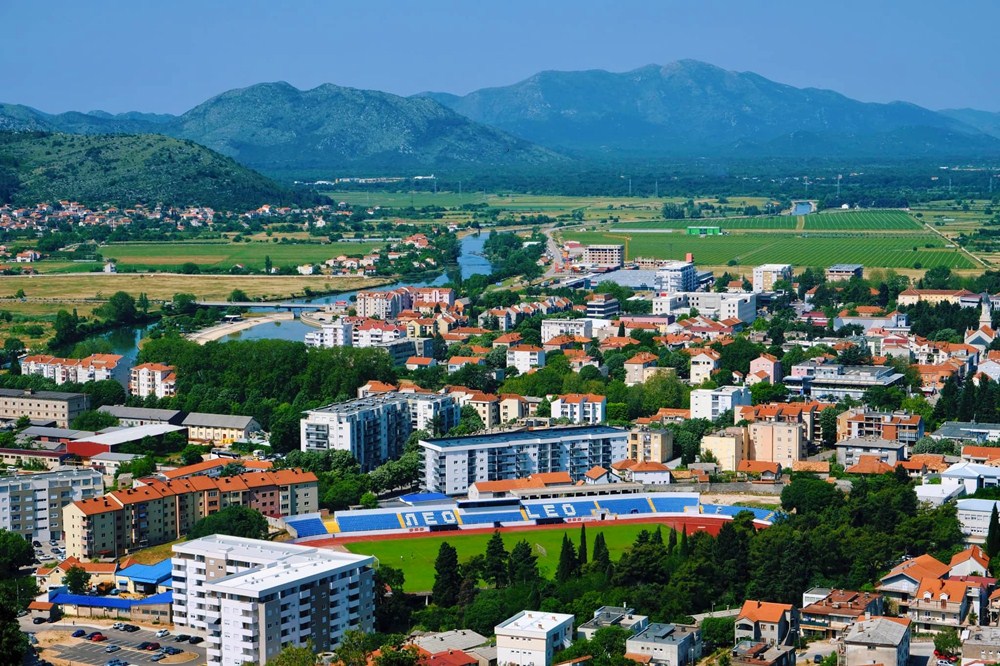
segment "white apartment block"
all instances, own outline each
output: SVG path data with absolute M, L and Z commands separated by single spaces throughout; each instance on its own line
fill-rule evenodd
M 540 368 L 545 366 L 545 351 L 540 347 L 528 345 L 509 346 L 506 353 L 506 361 L 508 367 L 515 367 L 520 374 L 524 374 L 533 368 Z
M 426 287 L 422 288 L 412 288 L 409 290 L 411 294 L 413 307 L 432 305 L 451 306 L 455 304 L 455 293 L 453 289 L 444 287 Z
M 699 314 L 720 320 L 734 318 L 751 324 L 757 317 L 756 294 L 708 292 L 677 292 L 669 294 L 658 294 L 653 299 L 652 315 L 684 314 L 695 308 Z
M 351 323 L 345 319 L 341 318 L 327 324 L 325 324 L 318 330 L 308 332 L 305 336 L 305 344 L 310 347 L 325 348 L 352 346 L 353 342 L 353 327 Z
M 690 400 L 691 418 L 700 418 L 714 421 L 724 412 L 740 406 L 751 404 L 751 396 L 748 388 L 740 386 L 724 386 L 716 389 L 697 389 L 691 392 Z
M 571 335 L 592 338 L 594 331 L 594 324 L 593 320 L 585 318 L 577 319 L 546 319 L 542 321 L 541 330 L 541 341 L 545 342 L 561 335 Z
M 94 354 L 82 359 L 73 359 L 56 357 L 48 355 L 37 355 L 27 356 L 21 363 L 22 373 L 42 376 L 53 380 L 57 384 L 70 383 L 81 383 L 113 379 L 127 386 L 129 375 L 129 370 L 126 364 L 122 363 L 123 357 L 115 354 Z
M 584 263 L 597 267 L 614 269 L 621 268 L 624 262 L 624 245 L 608 244 L 610 245 L 590 245 L 586 247 L 584 255 Z
M 362 291 L 358 293 L 355 307 L 357 315 L 361 317 L 371 317 L 383 319 L 387 319 L 395 317 L 402 311 L 410 308 L 412 304 L 412 298 L 410 292 L 405 289 L 396 289 L 388 291 Z
M 317 653 L 334 650 L 348 630 L 358 630 L 368 633 L 374 630 L 374 558 L 325 549 L 220 535 L 212 535 L 174 545 L 172 564 L 175 625 L 204 631 L 208 664 L 215 666 L 242 666 L 247 663 L 262 664 L 272 661 L 284 647 L 311 645 Z
M 612 463 L 625 458 L 628 448 L 628 434 L 625 430 L 604 426 L 546 428 L 482 435 L 421 440 L 420 444 L 424 454 L 424 488 L 430 491 L 463 496 L 475 482 L 523 478 L 537 473 L 568 472 L 574 481 L 582 480 L 587 472 L 595 466 L 609 468 Z
M 175 366 L 156 363 L 146 363 L 132 367 L 128 387 L 131 395 L 144 398 L 152 395 L 158 398 L 169 397 L 175 395 L 176 385 Z
M 551 417 L 555 419 L 566 418 L 573 424 L 584 425 L 596 425 L 606 421 L 606 396 L 587 394 L 568 394 L 559 396 L 551 402 Z
M 694 292 L 698 286 L 698 277 L 694 263 L 685 261 L 670 261 L 662 263 L 656 272 L 655 283 L 657 291 L 669 293 L 680 292 Z
M 788 264 L 765 264 L 754 268 L 752 283 L 754 293 L 773 291 L 773 287 L 774 283 L 780 280 L 789 280 L 792 276 L 792 266 Z
M 367 348 L 381 345 L 406 337 L 406 330 L 404 326 L 384 322 L 376 320 L 371 320 L 354 327 L 351 334 L 352 340 L 351 345 L 357 348 Z
M 306 417 L 300 420 L 301 450 L 306 451 L 347 450 L 358 460 L 364 470 L 370 470 L 385 462 L 399 457 L 410 434 L 417 430 L 432 432 L 446 432 L 459 423 L 460 408 L 454 399 L 449 395 L 389 392 L 329 405 L 305 412 Z
M 63 538 L 63 508 L 72 502 L 101 496 L 104 492 L 103 477 L 98 471 L 90 469 L 65 469 L 58 471 L 43 473 L 11 475 L 0 477 L 0 528 L 19 533 L 29 541 L 59 539 Z
M 497 663 L 506 666 L 551 666 L 555 653 L 569 647 L 572 643 L 575 615 L 529 611 L 522 611 L 495 627 L 497 654 Z

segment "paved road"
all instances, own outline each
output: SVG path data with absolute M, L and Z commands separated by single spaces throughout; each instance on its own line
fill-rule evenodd
M 155 638 L 155 630 L 145 629 L 132 633 L 112 629 L 108 626 L 96 624 L 92 625 L 79 621 L 75 624 L 58 623 L 54 624 L 32 625 L 30 617 L 20 619 L 22 631 L 29 633 L 55 630 L 70 633 L 81 628 L 89 632 L 98 631 L 107 636 L 108 640 L 96 643 L 79 638 L 67 637 L 64 642 L 46 648 L 41 655 L 44 658 L 58 658 L 82 665 L 101 666 L 111 659 L 119 659 L 131 664 L 150 666 L 156 663 L 151 658 L 156 652 L 147 652 L 136 649 L 139 644 L 146 641 L 156 641 L 162 646 L 174 646 L 185 651 L 183 654 L 170 657 L 160 664 L 201 664 L 206 662 L 206 655 L 203 643 L 192 645 L 186 642 L 182 643 L 173 640 L 177 633 L 193 633 L 186 631 L 173 632 L 164 638 Z M 122 649 L 110 654 L 105 650 L 111 645 L 117 645 Z

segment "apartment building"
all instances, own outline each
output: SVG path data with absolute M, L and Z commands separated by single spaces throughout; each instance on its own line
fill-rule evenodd
M 862 456 L 873 456 L 883 463 L 892 467 L 906 459 L 906 447 L 904 443 L 875 438 L 850 438 L 836 443 L 837 454 L 837 462 L 845 468 L 857 464 Z
M 648 352 L 642 352 L 633 356 L 626 361 L 624 365 L 625 373 L 625 382 L 626 386 L 632 386 L 644 383 L 650 377 L 659 371 L 658 365 L 659 359 L 656 355 Z M 662 370 L 669 370 L 665 368 Z
M 694 263 L 689 261 L 669 261 L 661 264 L 656 272 L 655 279 L 656 290 L 660 292 L 672 293 L 677 292 L 694 292 L 698 287 L 698 276 Z
M 792 605 L 752 600 L 746 600 L 735 620 L 735 639 L 737 643 L 744 640 L 772 645 L 795 645 L 798 636 L 799 618 L 798 612 Z
M 673 458 L 673 431 L 665 428 L 655 429 L 644 427 L 634 427 L 629 432 L 627 458 L 640 463 L 648 462 L 665 463 Z
M 329 550 L 221 535 L 212 535 L 173 546 L 172 564 L 174 605 L 173 621 L 176 625 L 204 632 L 207 663 L 219 666 L 242 666 L 247 663 L 263 664 L 273 660 L 285 646 L 310 646 L 317 652 L 331 651 L 338 646 L 346 631 L 355 630 L 370 633 L 374 628 L 374 558 Z
M 329 405 L 308 411 L 300 422 L 301 450 L 306 451 L 347 450 L 358 460 L 364 470 L 370 470 L 385 462 L 399 457 L 410 433 L 419 430 L 435 433 L 446 432 L 459 423 L 460 407 L 452 397 L 447 395 L 388 392 L 359 399 Z
M 127 365 L 122 363 L 123 357 L 115 354 L 94 354 L 82 359 L 72 359 L 56 357 L 48 355 L 32 355 L 25 357 L 21 363 L 22 374 L 42 376 L 54 380 L 56 384 L 71 383 L 83 383 L 92 381 L 115 380 L 125 385 L 128 383 L 129 374 Z
M 635 662 L 652 664 L 656 666 L 690 666 L 698 662 L 702 656 L 703 644 L 701 632 L 697 626 L 676 624 L 650 623 L 646 628 L 626 640 L 626 657 Z
M 577 336 L 588 338 L 593 338 L 594 328 L 594 324 L 593 320 L 586 318 L 580 318 L 576 319 L 543 319 L 541 327 L 541 340 L 545 342 L 553 338 L 564 335 Z
M 411 307 L 412 303 L 412 297 L 406 289 L 396 289 L 387 291 L 360 291 L 357 295 L 355 306 L 357 316 L 384 319 L 395 318 L 400 312 Z
M 602 423 L 606 420 L 606 396 L 591 394 L 568 394 L 559 396 L 551 402 L 551 417 L 555 419 L 568 419 L 570 423 L 580 425 L 596 425 Z
M 586 247 L 583 259 L 584 263 L 600 268 L 604 268 L 617 269 L 622 267 L 624 262 L 624 245 L 607 244 L 605 245 L 590 245 Z
M 912 414 L 906 411 L 884 412 L 869 410 L 862 407 L 848 410 L 839 415 L 837 419 L 837 440 L 853 438 L 875 438 L 899 442 L 911 447 L 925 435 L 924 419 L 918 414 Z
M 442 309 L 453 306 L 456 301 L 455 290 L 445 287 L 425 287 L 423 288 L 410 288 L 413 309 L 419 309 L 423 306 L 441 306 Z
M 749 425 L 750 448 L 750 457 L 754 460 L 780 463 L 783 468 L 791 468 L 794 462 L 805 459 L 807 453 L 803 425 L 794 423 L 776 423 L 756 422 Z
M 485 428 L 490 429 L 498 426 L 503 422 L 501 418 L 501 400 L 498 396 L 463 387 L 447 387 L 446 394 L 456 401 L 460 409 L 467 405 L 472 407 L 480 418 Z
M 588 318 L 605 319 L 609 319 L 618 315 L 621 311 L 621 307 L 619 301 L 615 298 L 606 294 L 592 294 L 586 298 L 586 314 Z
M 131 369 L 128 387 L 130 395 L 140 397 L 154 396 L 158 398 L 175 396 L 176 384 L 175 366 L 156 363 L 146 363 L 135 366 Z
M 570 646 L 573 640 L 573 627 L 575 616 L 566 614 L 523 611 L 495 626 L 497 654 L 497 663 L 506 666 L 551 666 L 554 654 Z
M 862 399 L 866 390 L 875 387 L 887 388 L 901 382 L 905 377 L 891 366 L 847 366 L 812 360 L 793 366 L 783 382 L 792 392 L 835 401 L 848 397 L 858 400 Z
M 718 369 L 721 357 L 718 352 L 709 348 L 707 348 L 691 354 L 690 367 L 690 382 L 694 387 L 712 379 L 712 373 Z
M 618 627 L 630 631 L 635 635 L 650 626 L 648 616 L 636 614 L 633 608 L 609 606 L 602 606 L 595 611 L 593 618 L 580 625 L 577 630 L 577 638 L 590 640 L 601 629 L 612 627 Z
M 869 666 L 874 663 L 882 664 L 886 666 L 908 666 L 910 659 L 911 621 L 904 617 L 865 616 L 857 621 L 847 632 L 843 641 L 845 666 Z
M 826 280 L 828 282 L 848 281 L 853 278 L 861 278 L 863 275 L 863 265 L 859 264 L 835 264 L 827 268 L 825 272 Z
M 507 367 L 516 367 L 520 374 L 524 374 L 528 372 L 533 368 L 540 368 L 545 366 L 545 352 L 543 348 L 531 345 L 520 344 L 507 348 L 506 357 Z
M 910 601 L 908 609 L 908 617 L 921 632 L 936 632 L 951 628 L 960 631 L 971 608 L 969 593 L 972 583 L 968 581 L 933 578 L 923 578 L 915 595 Z
M 768 292 L 774 290 L 774 284 L 781 280 L 790 280 L 792 276 L 792 266 L 788 264 L 766 264 L 754 267 L 752 281 L 754 293 Z
M 306 333 L 304 339 L 306 345 L 311 347 L 322 348 L 344 347 L 353 346 L 353 323 L 346 318 L 342 317 L 330 323 L 324 324 L 318 329 Z
M 878 593 L 831 589 L 818 601 L 807 603 L 804 594 L 803 605 L 800 611 L 800 628 L 804 636 L 829 640 L 840 638 L 857 621 L 867 616 L 880 616 L 884 610 L 884 597 Z
M 104 491 L 103 479 L 99 472 L 89 469 L 62 469 L 58 471 L 41 473 L 0 476 L 0 528 L 21 534 L 26 539 L 44 541 L 63 538 L 63 507 L 72 502 L 88 499 L 102 495 Z
M 719 320 L 736 319 L 748 324 L 756 320 L 757 312 L 756 295 L 743 293 L 708 292 L 684 291 L 685 292 L 659 293 L 652 300 L 652 315 L 687 314 L 694 308 L 701 315 Z
M 701 444 L 701 450 L 710 454 L 718 461 L 719 469 L 723 471 L 735 472 L 742 461 L 749 459 L 750 442 L 747 429 L 741 427 L 733 426 L 703 437 Z
M 691 418 L 701 418 L 714 421 L 723 413 L 729 410 L 734 410 L 741 406 L 751 405 L 751 398 L 749 390 L 745 387 L 735 386 L 724 386 L 716 389 L 697 389 L 691 392 L 690 400 L 691 412 Z
M 78 558 L 117 557 L 147 547 L 173 541 L 184 536 L 197 521 L 230 505 L 248 506 L 267 516 L 276 517 L 316 512 L 318 508 L 317 477 L 312 473 L 292 469 L 276 471 L 259 471 L 214 479 L 205 475 L 168 481 L 150 480 L 139 486 L 68 504 L 63 508 L 63 517 L 67 554 Z
M 535 474 L 553 472 L 568 472 L 574 481 L 583 480 L 587 471 L 596 466 L 610 468 L 611 463 L 627 457 L 627 431 L 605 426 L 582 427 L 558 427 L 481 435 L 421 440 L 420 445 L 424 454 L 424 474 L 423 485 L 427 490 L 452 495 L 464 495 L 471 484 L 478 482 L 522 478 Z
M 217 445 L 227 445 L 239 441 L 246 441 L 251 435 L 262 431 L 260 424 L 251 416 L 239 415 L 228 415 L 191 412 L 183 419 L 181 425 L 187 428 L 189 441 Z
M 780 383 L 783 378 L 783 371 L 781 362 L 774 356 L 765 352 L 750 362 L 747 384 L 751 385 L 760 381 L 765 381 L 773 385 Z
M 38 421 L 53 421 L 57 427 L 68 428 L 71 421 L 89 408 L 89 398 L 86 394 L 51 391 L 35 391 L 31 389 L 0 389 L 0 420 L 8 420 L 15 421 L 23 416 Z
M 734 409 L 734 424 L 744 420 L 751 422 L 782 423 L 802 424 L 803 428 L 803 435 L 807 443 L 817 444 L 822 441 L 822 428 L 819 416 L 824 409 L 831 408 L 836 405 L 826 403 L 812 402 L 799 402 L 797 403 L 770 403 L 751 406 L 745 405 Z

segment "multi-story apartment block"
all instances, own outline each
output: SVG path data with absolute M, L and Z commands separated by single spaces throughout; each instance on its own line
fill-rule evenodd
M 594 331 L 594 321 L 588 318 L 580 318 L 578 319 L 543 319 L 541 327 L 541 340 L 545 342 L 553 338 L 564 335 L 577 336 L 588 338 L 592 338 Z
M 92 381 L 115 380 L 125 385 L 128 383 L 129 374 L 127 365 L 122 363 L 123 357 L 115 354 L 94 354 L 82 359 L 61 358 L 48 355 L 37 355 L 27 356 L 21 363 L 22 373 L 41 376 L 54 380 L 56 384 L 70 383 L 83 383 Z
M 754 460 L 780 463 L 783 468 L 791 468 L 793 463 L 806 457 L 806 444 L 803 425 L 795 423 L 765 422 L 754 422 L 749 425 L 750 447 L 750 458 Z
M 915 595 L 910 601 L 908 609 L 908 618 L 922 631 L 936 632 L 951 628 L 959 631 L 964 624 L 971 606 L 969 596 L 970 582 L 961 580 L 930 578 L 922 579 Z
M 837 416 L 837 440 L 852 438 L 876 438 L 899 442 L 911 447 L 924 435 L 925 431 L 923 419 L 919 414 L 911 414 L 905 411 L 885 412 L 874 411 L 863 408 L 854 408 Z
M 904 617 L 865 616 L 853 624 L 847 632 L 843 640 L 844 666 L 867 666 L 876 663 L 886 666 L 908 666 L 910 659 L 911 621 Z
M 543 348 L 531 345 L 520 344 L 508 347 L 506 354 L 507 365 L 516 368 L 520 374 L 524 374 L 528 372 L 533 368 L 540 368 L 545 366 L 545 352 Z
M 157 363 L 146 363 L 135 366 L 131 369 L 128 387 L 131 395 L 144 398 L 152 395 L 158 398 L 170 397 L 175 394 L 176 386 L 176 375 L 174 366 Z
M 230 505 L 248 506 L 272 518 L 318 511 L 317 479 L 314 474 L 295 469 L 276 471 L 258 471 L 234 476 L 215 478 L 199 476 L 169 481 L 147 480 L 143 485 L 68 504 L 63 508 L 63 528 L 65 532 L 67 554 L 78 558 L 117 557 L 139 549 L 172 541 L 184 536 L 197 521 Z
M 734 424 L 744 420 L 749 422 L 784 423 L 803 424 L 803 435 L 808 443 L 817 444 L 822 441 L 822 428 L 819 416 L 824 409 L 836 407 L 832 404 L 815 402 L 801 403 L 771 403 L 752 406 L 748 405 L 734 408 Z
M 606 421 L 606 396 L 590 394 L 567 394 L 559 396 L 551 402 L 551 417 L 557 419 L 568 419 L 570 423 L 581 425 L 596 425 Z
M 792 276 L 792 266 L 788 264 L 765 264 L 754 268 L 752 281 L 754 293 L 773 291 L 774 284 L 780 280 L 789 280 Z
M 615 298 L 606 294 L 592 294 L 586 298 L 586 314 L 588 318 L 603 319 L 608 319 L 617 316 L 621 310 L 620 302 Z
M 606 268 L 617 269 L 622 267 L 624 262 L 624 245 L 609 244 L 607 245 L 590 245 L 586 247 L 583 259 L 584 263 L 600 268 Z
M 626 654 L 641 657 L 632 661 L 651 664 L 655 666 L 691 666 L 701 659 L 703 647 L 701 631 L 698 627 L 690 625 L 651 623 L 633 637 L 626 638 Z
M 353 346 L 353 323 L 346 318 L 342 317 L 330 323 L 325 324 L 317 330 L 307 332 L 304 339 L 306 346 L 321 348 Z
M 747 384 L 751 385 L 758 382 L 765 381 L 773 385 L 780 383 L 783 378 L 783 371 L 781 361 L 771 354 L 764 353 L 750 362 Z
M 855 277 L 862 278 L 864 266 L 860 264 L 835 264 L 827 268 L 825 272 L 826 280 L 828 282 L 847 281 Z
M 396 317 L 400 312 L 411 307 L 412 303 L 412 297 L 409 291 L 405 289 L 396 289 L 387 291 L 364 291 L 358 292 L 355 306 L 357 316 L 362 317 L 370 317 L 382 319 L 388 319 Z
M 6 476 L 0 477 L 0 528 L 19 533 L 29 541 L 40 540 L 61 539 L 63 535 L 63 508 L 71 502 L 88 499 L 102 495 L 104 491 L 103 479 L 99 472 L 89 469 L 63 469 L 53 472 Z
M 540 473 L 567 471 L 574 481 L 582 480 L 587 472 L 596 466 L 609 468 L 612 462 L 625 459 L 627 450 L 627 431 L 602 425 L 585 427 L 562 427 L 480 435 L 422 440 L 420 444 L 424 454 L 424 474 L 423 485 L 427 490 L 454 495 L 466 494 L 469 486 L 477 482 L 521 478 Z
M 690 369 L 690 381 L 692 385 L 696 386 L 712 379 L 712 373 L 716 371 L 719 367 L 721 356 L 718 352 L 713 349 L 707 348 L 691 354 Z
M 670 261 L 660 265 L 655 276 L 655 283 L 657 291 L 666 293 L 685 292 L 695 292 L 698 286 L 698 276 L 693 262 L 687 261 Z
M 647 462 L 665 463 L 673 458 L 673 431 L 665 428 L 655 429 L 644 427 L 634 427 L 629 432 L 627 458 L 641 463 Z
M 837 455 L 837 462 L 846 468 L 857 464 L 862 456 L 873 456 L 882 462 L 892 467 L 906 459 L 906 445 L 897 441 L 892 441 L 876 438 L 850 438 L 836 443 Z
M 428 306 L 440 306 L 443 308 L 454 306 L 456 298 L 454 289 L 444 287 L 426 287 L 422 288 L 411 288 L 412 306 L 415 309 Z
M 691 392 L 690 400 L 691 412 L 691 418 L 701 418 L 714 421 L 723 413 L 729 410 L 735 410 L 741 406 L 750 405 L 752 399 L 748 388 L 737 386 L 725 386 L 715 389 L 697 389 Z
M 733 426 L 703 437 L 701 444 L 702 451 L 710 454 L 718 461 L 719 469 L 723 471 L 735 472 L 742 461 L 749 459 L 749 435 L 746 428 Z
M 54 421 L 57 427 L 68 428 L 69 423 L 89 408 L 89 397 L 85 394 L 64 392 L 11 389 L 0 389 L 0 420 L 16 420 L 23 416 L 40 421 Z
M 459 423 L 460 407 L 450 395 L 388 392 L 354 400 L 329 405 L 306 412 L 300 423 L 301 447 L 303 451 L 343 450 L 351 453 L 365 470 L 370 470 L 385 462 L 399 457 L 409 435 L 417 430 L 435 433 L 446 432 Z
M 656 374 L 659 358 L 655 355 L 648 352 L 642 352 L 633 356 L 626 361 L 624 365 L 625 373 L 625 382 L 626 386 L 632 386 L 644 383 L 651 375 Z
M 652 300 L 652 314 L 657 315 L 664 315 L 689 312 L 693 308 L 701 315 L 719 320 L 736 319 L 748 324 L 756 320 L 757 313 L 756 294 L 713 292 L 691 292 L 658 293 Z
M 575 616 L 566 614 L 523 611 L 495 627 L 497 646 L 497 663 L 506 666 L 551 666 L 554 654 L 570 646 L 573 640 L 573 627 Z
M 173 546 L 173 565 L 174 624 L 204 632 L 207 663 L 216 666 L 242 666 L 247 663 L 263 664 L 272 661 L 285 646 L 310 646 L 317 651 L 330 651 L 338 646 L 346 631 L 357 630 L 368 633 L 374 630 L 374 558 L 330 550 L 221 535 L 212 535 Z

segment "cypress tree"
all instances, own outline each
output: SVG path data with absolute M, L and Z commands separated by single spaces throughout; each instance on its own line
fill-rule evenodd
M 432 591 L 432 598 L 435 604 L 444 607 L 450 607 L 457 603 L 462 581 L 460 574 L 457 550 L 447 542 L 442 542 L 435 563 L 435 579 Z
M 500 532 L 496 530 L 487 545 L 486 549 L 484 567 L 484 579 L 494 584 L 496 588 L 504 587 L 507 583 L 509 555 L 505 548 Z
M 581 567 L 587 564 L 588 560 L 588 555 L 586 531 L 585 524 L 581 524 L 580 537 L 578 552 L 578 558 Z
M 594 540 L 592 558 L 593 567 L 605 572 L 610 564 L 610 556 L 603 533 L 598 533 Z
M 680 539 L 680 555 L 685 558 L 689 555 L 688 548 L 688 541 L 687 536 L 686 525 L 684 525 L 682 531 Z
M 651 538 L 650 543 L 654 545 L 661 546 L 664 544 L 662 534 L 661 527 L 658 525 Z
M 995 502 L 990 517 L 987 536 L 984 545 L 984 550 L 988 557 L 993 558 L 1000 554 L 1000 518 L 998 518 L 998 511 Z
M 668 554 L 673 554 L 677 547 L 678 543 L 677 533 L 675 529 L 671 528 L 668 538 Z
M 571 540 L 564 534 L 561 548 L 559 561 L 556 573 L 556 578 L 557 582 L 562 583 L 567 582 L 578 572 L 579 564 L 576 551 Z

